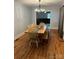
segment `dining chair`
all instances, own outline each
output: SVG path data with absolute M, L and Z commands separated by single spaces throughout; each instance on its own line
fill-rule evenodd
M 28 44 L 33 45 L 31 44 L 35 43 L 37 48 L 38 48 L 39 40 L 37 33 L 29 33 L 29 37 L 30 43 Z

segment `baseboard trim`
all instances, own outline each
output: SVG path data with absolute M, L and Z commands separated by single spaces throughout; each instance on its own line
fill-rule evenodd
M 58 29 L 49 29 L 52 30 L 57 30 L 58 32 Z
M 14 39 L 15 41 L 21 37 L 21 36 L 25 34 L 25 32 L 23 32 L 14 37 Z

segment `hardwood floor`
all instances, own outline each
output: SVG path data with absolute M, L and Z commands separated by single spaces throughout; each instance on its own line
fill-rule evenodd
M 63 40 L 63 39 L 59 37 L 57 30 L 51 30 L 50 33 L 50 39 L 48 40 L 48 44 L 47 42 L 40 45 L 39 46 L 37 49 L 35 46 L 33 46 L 29 47 L 29 43 L 28 36 L 29 35 L 25 34 L 19 38 L 14 42 L 15 46 L 14 47 L 14 59 L 64 59 L 64 41 L 60 41 L 62 40 Z

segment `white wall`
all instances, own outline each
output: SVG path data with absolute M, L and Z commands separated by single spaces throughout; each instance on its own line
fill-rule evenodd
M 61 7 L 56 6 L 53 6 L 49 7 L 42 7 L 44 8 L 51 11 L 51 16 L 50 25 L 51 29 L 58 29 L 59 17 L 59 8 Z M 36 16 L 34 9 L 36 8 L 36 7 L 32 9 L 32 15 L 33 13 L 32 20 L 34 22 L 36 22 L 36 18 L 35 20 Z
M 58 29 L 59 19 L 59 8 L 58 7 L 54 7 L 52 8 L 51 9 L 51 20 L 50 21 L 51 29 Z
M 32 9 L 28 7 L 27 7 L 24 5 L 23 5 L 17 1 L 15 1 L 14 4 L 14 35 L 15 37 L 19 34 L 26 30 L 26 27 L 27 25 L 32 23 Z

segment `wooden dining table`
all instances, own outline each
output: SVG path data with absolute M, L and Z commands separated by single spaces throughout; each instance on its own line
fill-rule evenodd
M 38 26 L 40 25 L 31 24 L 33 25 L 28 26 L 30 27 L 26 29 L 25 33 L 33 33 L 44 34 L 46 30 L 46 26 L 45 25 L 41 27 Z

